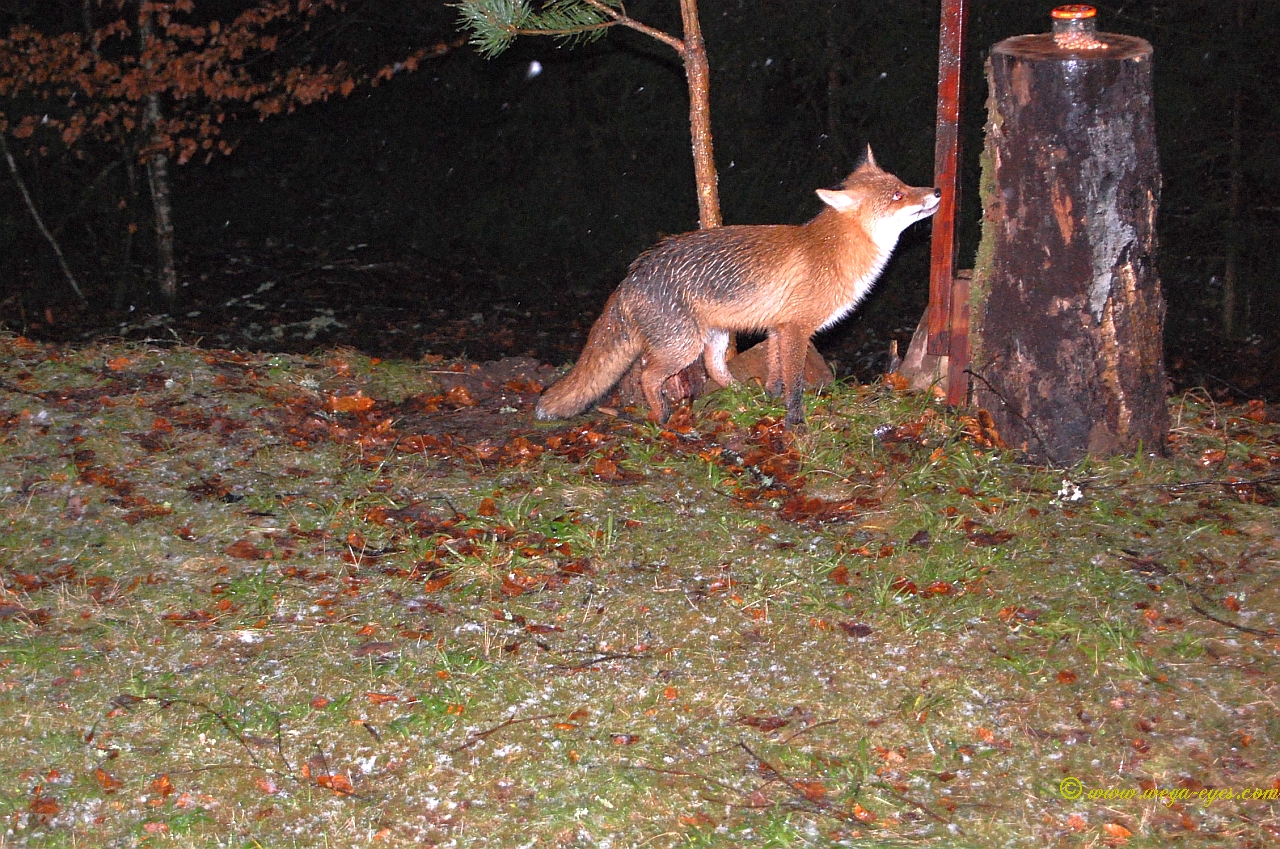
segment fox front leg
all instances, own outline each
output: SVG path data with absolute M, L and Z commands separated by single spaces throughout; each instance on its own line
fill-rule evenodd
M 782 346 L 777 328 L 772 328 L 768 330 L 765 342 L 766 348 L 766 379 L 764 387 L 768 395 L 775 398 L 782 396 L 784 389 L 784 381 L 781 354 Z
M 777 338 L 772 341 L 778 350 L 776 355 L 780 365 L 782 392 L 784 396 L 786 408 L 785 424 L 789 428 L 800 430 L 804 428 L 803 394 L 804 384 L 804 368 L 810 334 L 803 328 L 793 325 L 783 325 L 778 328 Z

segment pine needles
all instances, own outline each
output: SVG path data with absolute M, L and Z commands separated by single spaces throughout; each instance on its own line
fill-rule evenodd
M 620 22 L 624 16 L 612 16 L 609 11 L 622 9 L 621 0 L 553 0 L 538 5 L 525 0 L 463 0 L 453 5 L 459 10 L 459 25 L 471 33 L 470 43 L 485 56 L 492 58 L 504 51 L 518 35 L 543 35 L 555 37 L 569 44 L 591 41 L 603 35 L 606 29 Z

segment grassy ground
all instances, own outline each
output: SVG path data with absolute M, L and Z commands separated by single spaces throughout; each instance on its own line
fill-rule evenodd
M 663 429 L 600 413 L 546 428 L 530 422 L 535 379 L 440 363 L 379 362 L 341 351 L 325 359 L 138 345 L 54 349 L 7 336 L 0 354 L 0 846 L 806 847 L 811 846 L 1267 846 L 1280 837 L 1280 579 L 1274 485 L 1280 481 L 1280 429 L 1263 406 L 1215 407 L 1190 396 L 1173 398 L 1172 456 L 1094 461 L 1066 471 L 1030 468 L 991 446 L 980 422 L 887 387 L 842 387 L 811 400 L 809 434 L 790 441 L 759 391 L 720 392 Z

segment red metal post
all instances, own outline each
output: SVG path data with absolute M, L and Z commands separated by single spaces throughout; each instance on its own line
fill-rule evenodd
M 927 353 L 937 356 L 950 356 L 953 310 L 953 285 L 955 258 L 955 224 L 958 196 L 959 125 L 961 98 L 961 65 L 966 11 L 965 0 L 942 0 L 941 13 L 935 153 L 935 185 L 942 193 L 938 210 L 933 217 Z

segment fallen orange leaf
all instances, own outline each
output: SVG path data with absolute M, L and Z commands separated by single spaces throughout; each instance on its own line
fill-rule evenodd
M 95 779 L 103 789 L 109 792 L 113 792 L 118 789 L 123 785 L 122 781 L 101 768 L 97 768 L 94 773 Z
M 1132 832 L 1123 826 L 1117 823 L 1105 823 L 1102 829 L 1112 838 L 1120 842 L 1127 842 L 1128 838 L 1132 836 Z
M 163 774 L 151 782 L 151 787 L 152 791 L 162 797 L 167 797 L 175 791 L 168 774 Z
M 29 806 L 30 812 L 39 816 L 56 816 L 61 810 L 59 803 L 53 797 L 42 795 L 37 795 L 32 801 Z
M 376 403 L 374 399 L 364 396 L 362 392 L 358 390 L 355 394 L 346 396 L 330 395 L 327 400 L 327 405 L 332 412 L 364 412 L 372 408 Z
M 799 782 L 799 786 L 807 800 L 814 802 L 820 802 L 825 798 L 827 791 L 826 787 L 820 782 Z
M 1226 458 L 1226 451 L 1219 449 L 1209 449 L 1204 451 L 1198 461 L 1200 466 L 1207 467 L 1224 462 Z
M 457 385 L 448 390 L 444 396 L 445 402 L 455 407 L 470 407 L 477 406 L 479 402 L 474 399 L 466 388 L 461 385 Z
M 354 793 L 354 789 L 348 778 L 344 774 L 337 774 L 317 776 L 316 783 L 320 786 L 325 787 L 341 795 L 350 795 Z
M 223 552 L 229 556 L 240 559 L 253 560 L 265 559 L 265 552 L 257 548 L 255 544 L 247 538 L 243 538 L 229 545 Z

